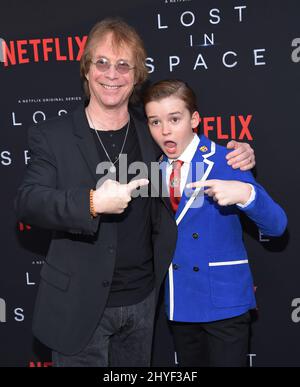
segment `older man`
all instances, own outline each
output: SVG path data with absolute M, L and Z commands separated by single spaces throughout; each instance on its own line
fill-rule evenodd
M 114 19 L 106 19 L 94 26 L 90 33 L 81 61 L 81 72 L 88 103 L 86 107 L 81 106 L 72 114 L 45 122 L 31 128 L 29 132 L 29 142 L 31 158 L 23 183 L 19 189 L 16 202 L 19 218 L 27 223 L 52 230 L 53 234 L 46 260 L 41 272 L 41 280 L 37 297 L 33 325 L 34 335 L 53 350 L 53 361 L 55 366 L 149 366 L 156 298 L 172 257 L 176 243 L 177 231 L 172 211 L 167 198 L 137 196 L 132 200 L 132 190 L 149 184 L 147 180 L 142 179 L 120 184 L 120 156 L 127 155 L 127 165 L 141 160 L 148 167 L 159 155 L 148 130 L 144 116 L 129 107 L 129 100 L 136 89 L 147 77 L 145 62 L 146 54 L 141 39 L 133 28 L 122 21 Z M 233 162 L 236 167 L 251 168 L 254 164 L 253 150 L 246 144 L 231 143 Z M 97 180 L 105 176 L 103 167 L 96 171 L 96 166 L 104 161 L 109 174 L 116 177 L 107 180 L 98 187 Z M 127 181 L 137 178 L 137 174 L 128 172 Z

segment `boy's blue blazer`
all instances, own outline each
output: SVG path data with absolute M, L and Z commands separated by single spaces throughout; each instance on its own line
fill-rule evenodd
M 166 282 L 166 307 L 169 320 L 187 322 L 208 322 L 233 317 L 242 314 L 256 305 L 252 277 L 248 262 L 248 257 L 244 246 L 239 214 L 242 211 L 255 222 L 262 233 L 271 236 L 280 236 L 286 228 L 287 220 L 285 213 L 282 209 L 255 180 L 251 172 L 245 172 L 233 169 L 227 165 L 226 155 L 229 151 L 224 147 L 217 145 L 204 136 L 200 136 L 200 142 L 191 164 L 188 181 L 215 179 L 228 180 L 237 180 L 253 184 L 256 193 L 254 201 L 250 205 L 242 209 L 235 205 L 229 206 L 220 206 L 201 191 L 199 195 L 187 205 L 189 197 L 186 189 L 183 194 L 176 215 L 178 227 L 178 239 L 176 249 Z M 164 177 L 166 163 L 162 163 L 161 169 Z

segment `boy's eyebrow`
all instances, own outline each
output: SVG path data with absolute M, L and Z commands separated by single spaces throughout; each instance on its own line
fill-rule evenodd
M 169 115 L 182 114 L 180 111 L 175 111 L 177 112 L 173 112 L 169 113 Z
M 174 112 L 168 113 L 168 115 L 170 115 L 183 114 L 179 111 Z M 148 119 L 157 118 L 159 117 L 155 115 L 151 115 L 153 116 L 147 116 Z

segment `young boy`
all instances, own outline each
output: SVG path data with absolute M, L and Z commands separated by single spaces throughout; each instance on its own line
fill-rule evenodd
M 162 165 L 162 172 L 169 191 L 171 205 L 174 211 L 178 228 L 178 239 L 176 249 L 166 283 L 166 309 L 174 337 L 176 350 L 180 366 L 246 366 L 250 320 L 249 310 L 255 307 L 255 301 L 252 278 L 242 237 L 242 230 L 239 219 L 239 211 L 243 212 L 256 223 L 260 230 L 266 235 L 279 236 L 284 232 L 287 222 L 286 215 L 261 186 L 257 184 L 251 173 L 232 169 L 226 162 L 227 149 L 202 136 L 198 137 L 193 131 L 199 124 L 195 93 L 184 83 L 177 80 L 159 81 L 149 88 L 144 97 L 145 109 L 151 134 L 166 156 Z M 197 188 L 191 198 L 185 184 L 195 181 L 195 175 L 198 182 L 189 184 L 189 188 Z M 196 175 L 202 167 L 202 173 L 200 177 Z

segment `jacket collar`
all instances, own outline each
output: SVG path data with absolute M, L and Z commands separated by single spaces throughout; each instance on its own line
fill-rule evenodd
M 187 181 L 186 183 L 193 182 L 200 180 L 204 181 L 207 180 L 214 166 L 214 162 L 210 159 L 215 153 L 215 143 L 210 140 L 205 136 L 201 135 L 199 144 L 191 162 L 189 171 Z M 203 201 L 203 197 L 199 196 L 200 188 L 193 191 L 194 195 L 190 197 L 192 190 L 184 190 L 175 216 L 178 225 L 182 219 L 195 200 Z M 164 161 L 162 170 L 163 174 L 163 181 L 166 185 L 165 173 L 166 175 L 166 167 L 168 159 L 165 155 L 162 160 Z M 200 205 L 197 203 L 196 208 Z
M 215 154 L 216 148 L 216 144 L 208 139 L 208 138 L 202 135 L 200 138 L 200 142 L 193 158 L 190 169 L 199 163 L 200 168 L 199 167 L 195 170 L 189 171 L 188 182 L 200 180 L 203 181 L 207 180 L 212 170 L 214 163 L 210 158 Z M 193 191 L 193 195 L 187 197 L 184 193 L 181 199 L 176 215 L 176 220 L 177 226 L 186 214 L 189 208 L 193 207 L 194 208 L 200 208 L 203 204 L 204 197 L 199 194 L 202 189 L 198 188 Z M 200 174 L 198 173 L 199 169 L 200 169 Z
M 73 113 L 73 132 L 77 139 L 77 144 L 95 183 L 97 182 L 96 168 L 99 161 L 99 157 L 94 139 L 85 113 L 85 109 L 83 105 L 80 105 Z M 155 147 L 144 116 L 142 112 L 135 108 L 130 107 L 129 112 L 134 124 L 142 156 L 142 160 L 146 165 L 150 174 L 151 162 L 155 161 L 158 155 Z
M 90 172 L 92 180 L 96 187 L 97 181 L 96 168 L 99 162 L 99 157 L 95 142 L 85 113 L 85 109 L 83 105 L 80 105 L 73 113 L 73 128 L 74 134 L 77 139 L 77 144 Z M 148 169 L 148 178 L 151 179 L 151 162 L 155 162 L 161 154 L 160 150 L 156 145 L 153 140 L 150 133 L 143 113 L 136 109 L 130 107 L 129 112 L 134 123 L 143 161 L 146 165 Z M 159 173 L 159 187 L 153 184 L 150 191 L 156 194 L 154 196 L 159 196 L 168 210 L 172 217 L 173 213 L 169 199 L 162 196 L 161 192 L 159 188 L 160 187 L 162 187 L 162 178 L 161 173 Z
M 96 184 L 96 167 L 99 162 L 99 158 L 95 142 L 85 113 L 85 109 L 83 105 L 80 105 L 73 113 L 73 131 L 76 138 L 77 144 L 82 155 L 87 165 L 93 179 Z

